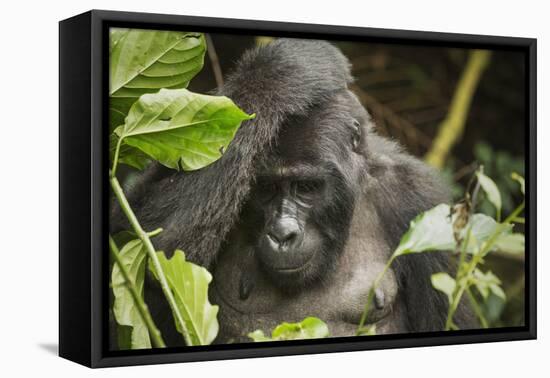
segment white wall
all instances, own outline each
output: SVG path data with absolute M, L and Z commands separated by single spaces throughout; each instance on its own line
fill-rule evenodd
M 57 342 L 57 314 L 58 134 L 57 123 L 58 21 L 91 8 L 331 24 L 404 29 L 533 37 L 538 38 L 539 167 L 539 215 L 549 213 L 549 178 L 545 171 L 545 163 L 550 163 L 548 112 L 542 106 L 549 103 L 549 45 L 548 10 L 544 9 L 544 1 L 500 1 L 492 3 L 478 0 L 432 1 L 356 1 L 348 0 L 307 2 L 295 0 L 260 1 L 228 0 L 128 1 L 84 0 L 67 2 L 10 0 L 2 3 L 0 58 L 0 151 L 2 166 L 0 205 L 1 234 L 0 307 L 0 374 L 5 377 L 26 376 L 30 374 L 59 374 L 65 376 L 176 376 L 180 377 L 221 376 L 289 377 L 297 374 L 327 376 L 370 376 L 388 374 L 392 376 L 459 377 L 473 376 L 522 377 L 534 372 L 536 377 L 548 374 L 550 353 L 549 306 L 548 252 L 549 242 L 542 237 L 550 225 L 544 216 L 539 216 L 539 341 L 534 341 L 305 356 L 126 368 L 91 371 L 56 357 L 51 350 Z M 24 174 L 29 168 L 36 169 L 32 175 Z

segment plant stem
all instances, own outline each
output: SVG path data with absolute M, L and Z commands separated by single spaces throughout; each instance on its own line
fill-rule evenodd
M 118 164 L 118 159 L 119 157 L 122 140 L 121 136 L 120 138 L 119 136 L 117 143 L 113 160 L 113 163 L 110 174 L 111 177 L 116 177 L 116 171 Z
M 162 232 L 163 230 L 162 228 L 158 228 L 154 230 L 147 233 L 149 237 L 153 237 L 156 236 Z
M 110 183 L 114 193 L 122 209 L 129 221 L 134 231 L 143 243 L 150 259 L 157 274 L 158 279 L 164 294 L 174 315 L 177 324 L 182 332 L 187 345 L 193 345 L 193 342 L 190 336 L 186 325 L 177 306 L 175 299 L 164 274 L 159 260 L 154 247 L 149 237 L 148 233 L 143 230 L 138 220 L 130 206 L 116 177 L 110 171 Z
M 385 274 L 390 267 L 394 260 L 396 256 L 393 254 L 375 280 L 368 294 L 366 303 L 358 326 L 356 332 L 357 337 L 360 335 L 366 321 L 374 296 L 375 290 L 377 289 Z
M 480 321 L 483 328 L 487 328 L 489 327 L 488 323 L 483 314 L 480 307 L 471 290 L 469 287 L 466 291 L 467 295 L 469 299 L 473 309 L 477 316 Z
M 452 320 L 455 312 L 466 289 L 469 290 L 470 281 L 475 270 L 480 261 L 489 253 L 497 238 L 501 234 L 503 227 L 510 224 L 523 210 L 526 202 L 522 202 L 505 220 L 504 222 L 498 225 L 497 229 L 483 245 L 483 248 L 478 253 L 474 255 L 470 263 L 466 272 L 462 278 L 458 273 L 455 282 L 464 282 L 464 284 L 457 287 L 453 296 L 453 300 L 450 306 L 446 322 L 445 330 L 450 330 L 453 324 Z
M 111 235 L 109 235 L 109 245 L 111 253 L 124 278 L 127 287 L 131 294 L 135 304 L 141 317 L 148 329 L 153 346 L 159 348 L 166 348 L 166 345 L 163 340 L 159 329 L 157 328 L 145 303 L 139 294 L 124 264 L 120 259 L 119 250 Z

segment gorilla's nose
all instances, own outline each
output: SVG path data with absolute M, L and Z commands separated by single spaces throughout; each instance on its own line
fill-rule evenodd
M 267 235 L 270 240 L 278 249 L 287 250 L 298 244 L 300 237 L 300 227 L 295 219 L 285 217 L 279 219 L 273 223 Z

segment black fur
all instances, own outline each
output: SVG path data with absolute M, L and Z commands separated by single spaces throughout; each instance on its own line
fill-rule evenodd
M 326 42 L 282 39 L 246 53 L 219 93 L 227 96 L 248 113 L 256 113 L 256 118 L 244 123 L 222 158 L 210 166 L 198 171 L 188 173 L 172 172 L 165 174 L 162 167 L 155 165 L 146 172 L 130 195 L 130 202 L 145 229 L 165 228 L 153 241 L 157 248 L 171 254 L 176 247 L 183 249 L 190 260 L 214 270 L 217 257 L 227 246 L 228 236 L 238 223 L 261 162 L 273 152 L 284 125 L 298 125 L 300 119 L 319 119 L 318 137 L 325 140 L 326 161 L 341 165 L 334 177 L 344 182 L 346 190 L 341 191 L 349 208 L 362 197 L 374 210 L 363 216 L 381 224 L 383 232 L 379 237 L 393 250 L 412 219 L 419 213 L 448 200 L 447 192 L 435 173 L 420 161 L 404 152 L 398 145 L 377 135 L 368 115 L 348 89 L 351 78 L 348 61 L 337 48 Z M 447 310 L 447 299 L 430 286 L 431 273 L 452 270 L 448 254 L 432 252 L 401 257 L 395 261 L 394 270 L 399 289 L 398 294 L 405 308 L 401 310 L 408 331 L 430 331 L 443 329 Z M 348 139 L 334 137 L 331 126 L 358 119 L 364 132 L 358 147 L 361 159 L 354 163 L 342 155 Z M 460 328 L 475 326 L 467 306 L 460 306 L 455 319 Z M 349 228 L 349 220 L 339 220 L 338 213 L 347 209 L 336 206 L 332 217 L 318 220 L 331 233 L 330 226 L 342 222 L 344 228 Z M 119 210 L 115 209 L 112 215 L 112 231 L 118 230 L 125 224 Z M 250 283 L 245 280 L 240 289 L 241 295 L 250 293 Z M 335 243 L 350 243 L 345 229 Z

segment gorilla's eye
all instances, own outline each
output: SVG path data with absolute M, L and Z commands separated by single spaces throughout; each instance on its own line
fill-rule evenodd
M 354 119 L 353 124 L 352 137 L 351 142 L 353 150 L 357 150 L 360 144 L 361 140 L 361 133 L 360 122 Z
M 296 182 L 295 183 L 295 187 L 297 194 L 306 195 L 310 195 L 318 192 L 322 189 L 323 185 L 323 181 L 321 180 L 301 180 Z
M 259 180 L 256 187 L 256 192 L 259 199 L 263 202 L 265 202 L 271 200 L 275 195 L 278 189 L 276 183 L 270 180 Z

